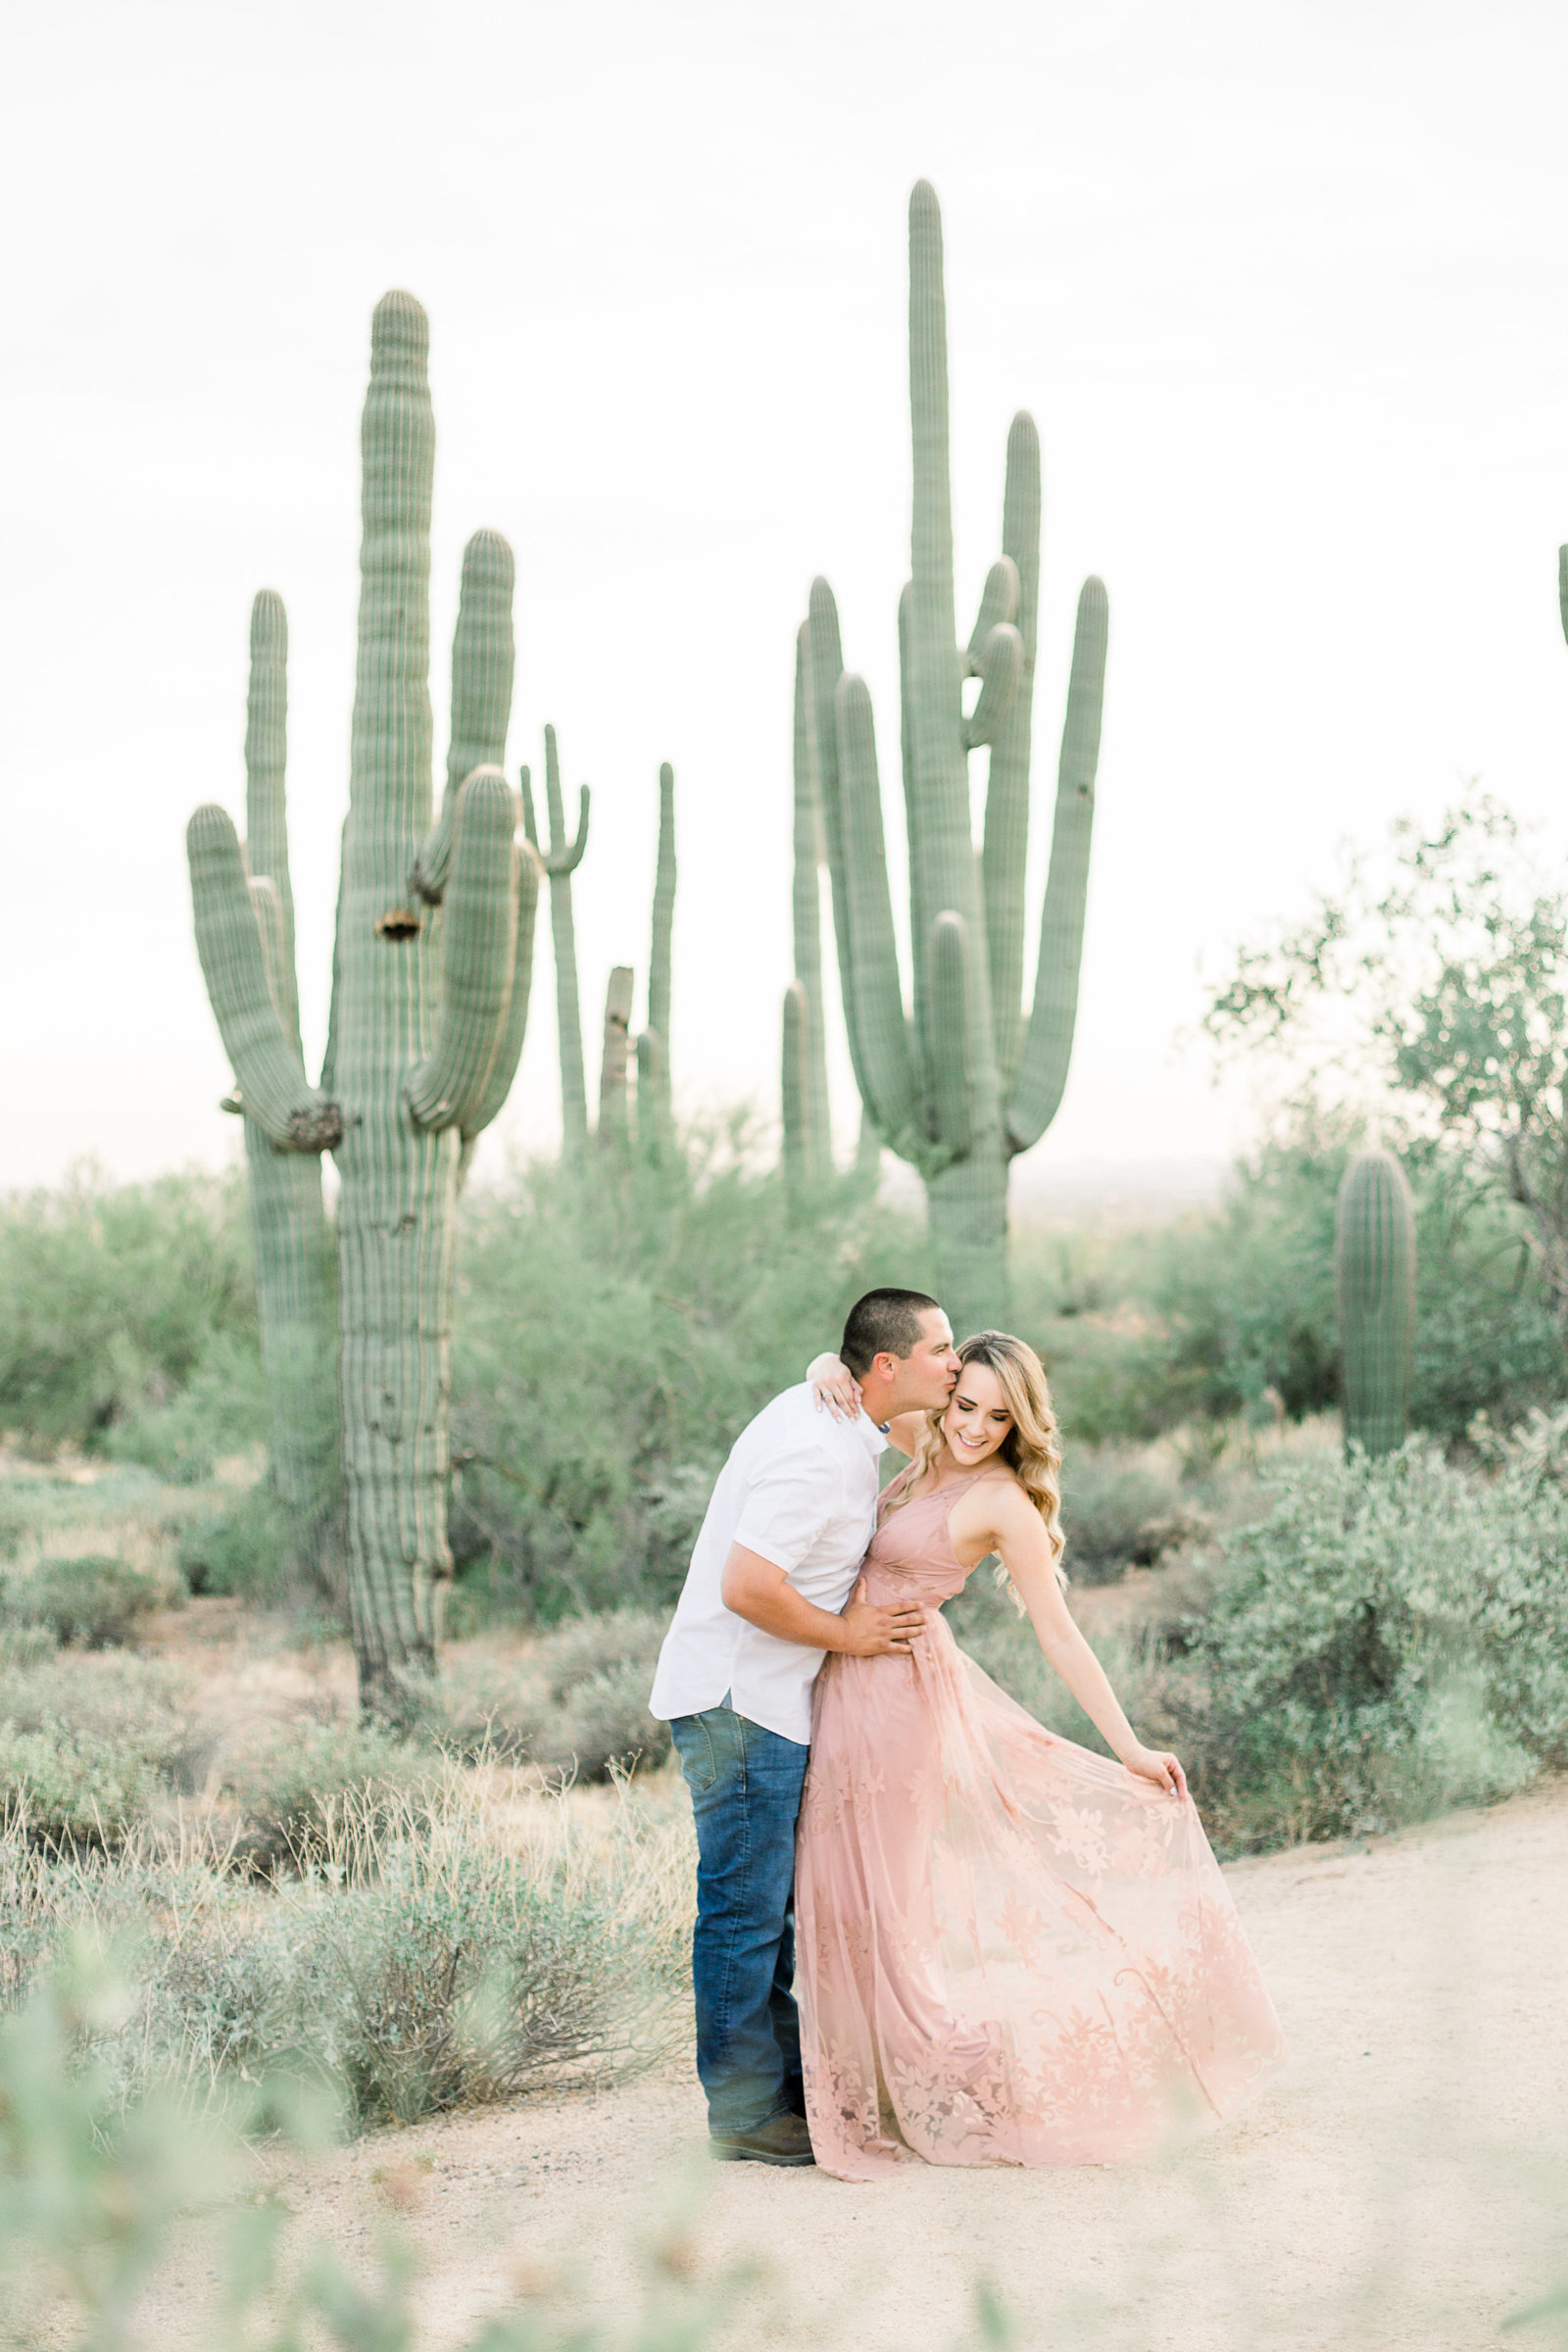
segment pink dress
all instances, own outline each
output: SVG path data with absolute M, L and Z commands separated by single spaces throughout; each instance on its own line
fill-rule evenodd
M 862 1571 L 862 1596 L 881 1605 L 916 1599 L 927 1623 L 911 1656 L 829 1656 L 815 1686 L 813 1737 L 797 1839 L 797 1980 L 808 2123 L 818 2166 L 845 2180 L 871 2180 L 908 2163 L 1045 2166 L 1131 2159 L 1181 2119 L 1212 2122 L 1228 2114 L 1283 2062 L 1281 2029 L 1194 1806 L 1041 1727 L 958 1649 L 939 1607 L 965 1580 L 948 1536 L 949 1513 L 971 1478 L 953 1482 L 889 1513 L 892 1484 Z

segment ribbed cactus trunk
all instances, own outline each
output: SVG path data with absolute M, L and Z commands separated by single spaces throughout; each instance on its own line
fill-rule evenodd
M 600 1095 L 596 1142 L 602 1152 L 623 1154 L 630 1141 L 629 1074 L 633 1051 L 630 1027 L 634 995 L 633 967 L 617 966 L 612 968 L 608 982 L 602 1040 Z
M 341 1580 L 339 1443 L 335 1381 L 335 1314 L 319 1155 L 277 1150 L 257 1117 L 245 1115 L 247 1186 L 262 1359 L 270 1408 L 271 1484 L 286 1508 L 297 1564 L 334 1591 Z M 262 590 L 252 605 L 246 745 L 247 863 L 261 933 L 268 984 L 285 1037 L 294 1054 L 302 1057 L 286 808 L 287 619 L 281 597 Z
M 957 646 L 954 597 L 945 303 L 940 214 L 933 190 L 918 182 L 909 207 L 909 367 L 913 466 L 911 575 L 899 607 L 903 767 L 909 864 L 912 1019 L 906 1002 L 892 913 L 871 702 L 861 679 L 844 671 L 836 605 L 825 580 L 813 583 L 805 640 L 810 751 L 824 822 L 846 1022 L 858 1088 L 880 1139 L 922 1173 L 943 1300 L 960 1331 L 1003 1322 L 1007 1312 L 1007 1196 L 1009 1159 L 1038 1141 L 1061 1100 L 1074 1030 L 1106 643 L 1105 591 L 1092 578 L 1081 593 L 1035 994 L 1026 1028 L 1021 1006 L 1041 505 L 1039 440 L 1031 418 L 1020 413 L 1008 436 L 1002 557 L 991 568 L 967 646 Z M 968 753 L 991 746 L 984 854 L 977 858 L 971 830 Z M 972 713 L 964 715 L 964 678 L 982 681 Z
M 826 1066 L 826 1030 L 822 968 L 819 878 L 824 850 L 810 684 L 808 630 L 804 622 L 798 632 L 794 697 L 793 762 L 794 803 L 792 922 L 795 978 L 785 1003 L 782 1103 L 786 1183 L 797 1210 L 807 1189 L 832 1174 L 831 1108 Z
M 284 902 L 272 878 L 250 879 L 230 819 L 214 805 L 196 810 L 188 834 L 198 945 L 209 991 L 246 1109 L 279 1153 L 338 1153 L 338 1388 L 351 1623 L 365 1706 L 395 1711 L 404 1678 L 432 1668 L 450 1558 L 446 1535 L 453 1209 L 462 1167 L 513 1084 L 525 1032 L 538 860 L 516 845 L 517 805 L 501 770 L 512 690 L 512 555 L 498 535 L 481 531 L 466 547 L 453 665 L 452 739 L 442 815 L 432 828 L 428 617 L 429 524 L 433 457 L 425 314 L 410 295 L 392 293 L 377 307 L 372 331 L 371 377 L 363 425 L 363 531 L 359 651 L 327 1055 L 319 1090 L 309 1087 L 281 985 Z
M 1336 1219 L 1336 1276 L 1342 1357 L 1343 1414 L 1347 1446 L 1358 1446 L 1374 1457 L 1396 1449 L 1407 1435 L 1416 1305 L 1416 1253 L 1414 1212 L 1409 1187 L 1397 1158 L 1384 1150 L 1367 1150 L 1352 1156 L 1340 1186 Z

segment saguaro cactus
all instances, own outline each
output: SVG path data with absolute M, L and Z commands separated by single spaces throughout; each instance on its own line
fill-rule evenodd
M 1347 1446 L 1357 1444 L 1374 1456 L 1397 1449 L 1407 1432 L 1416 1300 L 1416 1251 L 1414 1214 L 1409 1187 L 1398 1160 L 1385 1150 L 1365 1150 L 1351 1157 L 1340 1186 L 1336 1216 L 1336 1277 L 1342 1353 L 1344 1425 Z
M 575 947 L 571 877 L 583 859 L 588 838 L 591 798 L 589 785 L 580 786 L 578 826 L 574 840 L 566 839 L 556 732 L 549 724 L 545 729 L 547 814 L 550 828 L 548 850 L 539 841 L 528 769 L 521 770 L 523 816 L 527 838 L 539 854 L 550 887 L 563 1121 L 564 1155 L 578 1158 L 588 1149 L 589 1125 Z
M 815 741 L 808 624 L 803 623 L 797 635 L 794 699 L 793 751 L 794 808 L 792 920 L 795 979 L 785 998 L 782 1100 L 786 1183 L 798 1207 L 806 1191 L 832 1171 L 831 1110 L 828 1088 L 822 969 L 819 876 L 824 857 L 823 826 Z
M 288 1512 L 296 1557 L 329 1584 L 335 1582 L 339 1485 L 333 1305 L 327 1230 L 318 1152 L 276 1150 L 260 1118 L 244 1111 L 247 1184 L 263 1366 L 270 1401 L 271 1484 Z M 303 1072 L 286 811 L 287 620 L 281 598 L 264 590 L 255 597 L 251 616 L 246 763 L 246 861 L 268 986 L 287 1047 Z
M 670 1058 L 673 920 L 677 880 L 673 767 L 666 760 L 660 767 L 660 815 L 649 968 L 647 1027 L 637 1040 L 639 1139 L 655 1147 L 672 1120 L 672 1080 Z
M 629 1140 L 628 1073 L 633 1050 L 630 1027 L 634 994 L 634 973 L 632 967 L 613 966 L 608 982 L 603 1031 L 600 1096 L 596 1141 L 602 1152 L 623 1151 Z
M 526 1019 L 538 861 L 515 841 L 517 808 L 501 768 L 511 701 L 513 558 L 503 539 L 483 531 L 467 545 L 453 663 L 453 736 L 442 815 L 432 828 L 432 724 L 428 689 L 428 564 L 433 448 L 425 313 L 409 294 L 391 293 L 376 308 L 363 434 L 363 534 L 358 663 L 328 1044 L 320 1088 L 312 1088 L 267 977 L 267 950 L 234 827 L 220 807 L 198 808 L 188 832 L 198 945 L 210 995 L 246 1109 L 278 1152 L 335 1151 L 338 1161 L 338 1388 L 347 1509 L 350 1611 L 363 1704 L 395 1708 L 401 1676 L 432 1667 L 450 1557 L 446 1535 L 453 1211 L 463 1156 L 502 1105 L 514 1075 Z
M 948 393 L 941 220 L 934 190 L 921 180 L 909 199 L 909 344 L 913 464 L 912 573 L 899 606 L 904 772 L 910 875 L 913 1017 L 906 1013 L 892 915 L 870 697 L 860 677 L 844 672 L 836 603 L 824 579 L 812 583 L 806 645 L 814 754 L 830 870 L 843 1001 L 856 1081 L 883 1141 L 917 1168 L 925 1183 L 944 1300 L 959 1327 L 997 1324 L 1006 1313 L 1007 1165 L 1045 1133 L 1062 1098 L 1074 1032 L 1107 633 L 1104 586 L 1091 577 L 1080 594 L 1034 1000 L 1026 1027 L 1020 1004 L 1041 517 L 1040 447 L 1033 419 L 1020 412 L 1008 432 L 1001 558 L 991 568 L 967 647 L 956 645 L 949 470 Z M 971 830 L 967 755 L 991 746 L 983 857 L 976 858 Z M 981 680 L 972 712 L 963 711 L 964 678 Z

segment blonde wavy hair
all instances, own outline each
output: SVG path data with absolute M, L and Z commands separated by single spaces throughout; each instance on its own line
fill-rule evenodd
M 1006 1333 L 985 1331 L 967 1338 L 956 1350 L 961 1364 L 979 1363 L 995 1375 L 1012 1423 L 998 1452 L 1010 1467 L 1042 1517 L 1058 1584 L 1065 1589 L 1067 1581 L 1063 1560 L 1065 1538 L 1060 1521 L 1060 1450 L 1058 1426 L 1044 1366 L 1028 1344 Z M 928 1413 L 901 1493 L 888 1504 L 889 1515 L 903 1505 L 934 1463 L 945 1443 L 941 1430 L 945 1408 Z M 999 1558 L 994 1571 L 998 1586 L 1008 1592 L 1021 1614 L 1026 1605 Z

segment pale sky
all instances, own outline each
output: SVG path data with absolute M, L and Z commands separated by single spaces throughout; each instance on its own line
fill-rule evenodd
M 907 565 L 905 205 L 916 175 L 934 179 L 946 217 L 960 629 L 998 547 L 1004 430 L 1019 405 L 1040 420 L 1048 483 L 1031 904 L 1039 908 L 1075 592 L 1091 568 L 1108 582 L 1112 639 L 1078 1049 L 1063 1112 L 1026 1168 L 1221 1154 L 1246 1139 L 1249 1102 L 1181 1044 L 1233 942 L 1332 877 L 1337 843 L 1441 808 L 1474 775 L 1567 845 L 1568 662 L 1555 612 L 1555 546 L 1568 532 L 1568 13 L 1544 0 L 1001 0 L 967 13 L 922 0 L 577 6 L 397 0 L 9 0 L 0 17 L 0 159 L 8 241 L 0 395 L 0 774 L 5 784 L 7 1102 L 0 1184 L 51 1181 L 83 1153 L 124 1176 L 228 1154 L 238 1138 L 214 1106 L 228 1080 L 191 947 L 181 831 L 203 798 L 241 808 L 247 609 L 258 585 L 284 594 L 292 638 L 290 808 L 307 1039 L 323 1040 L 358 591 L 358 432 L 372 305 L 407 285 L 430 311 L 437 443 L 433 597 L 439 753 L 461 544 L 480 524 L 499 526 L 516 549 L 518 665 L 509 761 L 538 760 L 547 718 L 596 807 L 576 906 L 590 1030 L 612 961 L 646 967 L 659 760 L 676 763 L 681 834 L 673 1067 L 689 1108 L 747 1099 L 774 1114 L 780 994 L 789 975 L 790 709 L 794 627 L 819 568 L 839 592 L 848 662 L 872 681 L 887 786 L 897 779 L 896 599 Z M 527 1053 L 488 1154 L 549 1141 L 558 1117 L 551 961 L 543 933 Z M 857 1116 L 842 1054 L 836 1101 L 847 1144 Z

